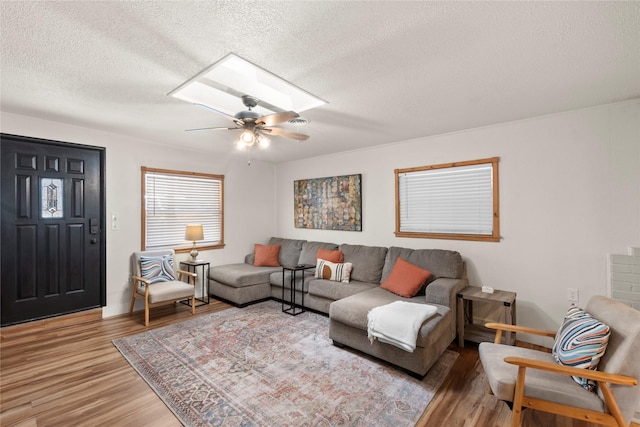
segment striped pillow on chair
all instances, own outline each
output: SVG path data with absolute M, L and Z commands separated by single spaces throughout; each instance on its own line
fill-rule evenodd
M 604 355 L 610 335 L 610 328 L 580 308 L 572 306 L 568 311 L 556 336 L 552 351 L 553 356 L 559 364 L 587 369 L 596 370 L 601 357 Z M 594 381 L 579 377 L 573 376 L 574 380 L 584 388 L 590 391 L 595 391 L 597 385 Z
M 141 274 L 143 278 L 148 279 L 152 283 L 167 281 L 172 281 L 176 280 L 173 262 L 173 255 L 166 255 L 161 257 L 150 257 L 140 256 L 140 262 Z

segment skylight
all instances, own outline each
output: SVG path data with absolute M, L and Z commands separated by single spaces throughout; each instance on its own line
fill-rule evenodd
M 276 112 L 289 111 L 302 112 L 323 105 L 325 101 L 305 91 L 272 73 L 253 64 L 233 54 L 229 54 L 197 75 L 169 93 L 172 97 L 195 104 L 202 104 L 231 115 L 243 109 L 240 97 L 244 95 L 250 95 L 258 98 L 261 103 L 253 110 L 261 114 L 268 114 Z

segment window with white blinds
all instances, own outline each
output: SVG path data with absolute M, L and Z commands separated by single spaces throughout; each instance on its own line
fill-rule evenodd
M 413 237 L 494 241 L 499 241 L 498 182 L 498 158 L 496 158 L 396 170 L 396 237 Z
M 157 169 L 142 167 L 143 201 L 142 205 L 143 219 L 143 250 L 163 249 L 170 248 L 180 252 L 185 252 L 191 249 L 193 242 L 185 240 L 186 224 L 202 224 L 204 240 L 195 242 L 199 250 L 223 247 L 223 192 L 224 176 Z

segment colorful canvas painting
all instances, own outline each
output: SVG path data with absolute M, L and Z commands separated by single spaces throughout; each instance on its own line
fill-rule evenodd
M 294 220 L 296 228 L 351 231 L 362 231 L 361 174 L 350 175 L 300 180 L 294 181 Z

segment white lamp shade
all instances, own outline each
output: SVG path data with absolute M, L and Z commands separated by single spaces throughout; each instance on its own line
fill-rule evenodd
M 188 224 L 186 227 L 185 238 L 186 240 L 193 241 L 203 240 L 204 239 L 203 230 L 203 226 L 200 224 Z

